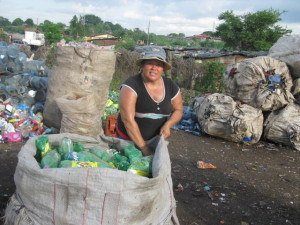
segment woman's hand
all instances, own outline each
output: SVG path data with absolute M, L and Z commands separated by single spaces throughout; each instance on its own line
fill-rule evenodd
M 170 128 L 168 124 L 168 122 L 167 122 L 161 127 L 160 132 L 160 136 L 161 134 L 164 138 L 164 139 L 168 138 L 171 134 Z
M 149 145 L 146 145 L 140 148 L 144 156 L 154 155 L 154 152 L 147 146 Z

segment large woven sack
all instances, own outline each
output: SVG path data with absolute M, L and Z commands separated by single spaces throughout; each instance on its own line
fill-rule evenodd
M 175 209 L 176 205 L 173 192 L 173 186 L 171 176 L 171 171 L 170 160 L 166 141 L 160 136 L 149 145 L 156 144 L 155 154 L 153 159 L 152 170 L 153 178 L 147 178 L 128 172 L 115 169 L 105 168 L 61 168 L 41 169 L 34 157 L 36 153 L 35 138 L 30 139 L 22 148 L 18 156 L 18 162 L 14 177 L 16 188 L 16 192 L 12 197 L 6 209 L 5 216 L 5 225 L 74 225 L 83 224 L 88 225 L 101 224 L 105 225 L 114 224 L 122 225 L 175 224 L 179 224 Z M 61 142 L 64 137 L 69 137 L 74 141 L 83 143 L 86 149 L 90 148 L 97 145 L 107 150 L 108 145 L 114 144 L 123 147 L 130 144 L 117 138 L 108 137 L 105 141 L 99 141 L 93 138 L 72 134 L 61 133 L 63 134 L 49 135 L 49 143 L 56 142 Z
M 288 36 L 284 36 L 278 39 L 276 43 L 270 48 L 268 55 L 273 58 L 277 59 L 284 62 L 289 66 L 291 73 L 291 75 L 295 78 L 300 78 L 300 35 L 290 35 Z
M 273 111 L 267 118 L 264 124 L 264 138 L 271 141 L 289 146 L 299 151 L 300 151 L 300 106 L 297 104 L 291 103 L 284 108 L 279 110 Z
M 66 47 L 58 47 L 56 53 L 56 60 L 50 77 L 48 83 L 47 96 L 43 113 L 45 124 L 56 128 L 60 130 L 61 124 L 62 114 L 56 103 L 56 99 L 60 97 L 75 91 L 79 94 L 84 95 L 94 94 L 98 96 L 100 100 L 99 103 L 99 114 L 105 106 L 109 89 L 110 82 L 111 82 L 115 67 L 115 63 L 116 57 L 114 52 L 110 50 L 98 50 L 94 49 L 65 46 Z
M 211 95 L 210 95 L 201 100 L 198 108 L 195 108 L 198 121 L 201 127 L 202 131 L 210 135 L 222 138 L 223 139 L 235 142 L 240 142 L 248 144 L 253 144 L 258 142 L 262 134 L 263 128 L 263 115 L 261 110 L 250 106 L 246 104 L 238 104 L 229 96 L 222 94 L 216 93 Z
M 81 96 L 74 92 L 63 96 L 56 99 L 56 102 L 62 114 L 60 133 L 70 133 L 77 134 L 85 136 L 97 137 L 103 133 L 102 126 L 102 118 L 101 120 L 103 114 L 104 108 L 100 110 L 99 104 L 101 100 L 98 95 L 92 94 L 85 96 Z
M 295 100 L 291 92 L 291 89 L 293 85 L 293 81 L 286 63 L 280 61 L 276 59 L 266 56 L 261 56 L 255 58 L 247 59 L 232 65 L 227 68 L 224 74 L 224 79 L 225 93 L 237 101 L 248 104 L 263 111 L 272 111 L 281 108 Z

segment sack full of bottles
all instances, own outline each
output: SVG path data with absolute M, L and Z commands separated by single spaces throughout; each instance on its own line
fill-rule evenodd
M 60 143 L 50 143 L 48 135 L 44 135 L 37 138 L 35 142 L 37 150 L 35 157 L 37 161 L 42 169 L 53 168 L 66 168 L 71 167 L 75 168 L 86 167 L 91 168 L 91 167 L 116 169 L 133 173 L 141 176 L 150 177 L 152 176 L 152 164 L 153 156 L 143 156 L 142 152 L 133 145 L 129 145 L 122 151 L 118 151 L 114 149 L 103 149 L 99 146 L 92 147 L 86 150 L 83 143 L 79 142 L 73 142 L 71 138 L 65 136 Z

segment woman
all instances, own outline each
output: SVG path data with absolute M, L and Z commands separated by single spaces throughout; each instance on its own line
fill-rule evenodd
M 119 138 L 133 141 L 138 148 L 142 151 L 144 155 L 152 155 L 153 151 L 147 146 L 146 141 L 157 135 L 163 135 L 165 139 L 170 136 L 170 128 L 181 120 L 183 110 L 182 99 L 179 87 L 170 79 L 162 76 L 164 70 L 169 70 L 172 66 L 166 62 L 166 55 L 163 48 L 156 46 L 147 46 L 143 57 L 136 62 L 141 69 L 140 73 L 127 79 L 121 86 L 119 101 L 120 111 L 118 118 L 116 133 Z

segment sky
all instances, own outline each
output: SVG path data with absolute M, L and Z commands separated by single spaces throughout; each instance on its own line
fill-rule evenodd
M 33 0 L 27 1 L 21 0 L 0 0 L 0 16 L 7 18 L 11 23 L 15 18 L 20 18 L 24 21 L 29 18 L 33 19 L 34 23 L 42 23 L 45 19 L 55 23 L 61 22 L 68 25 L 73 16 L 82 16 L 88 14 L 92 14 L 100 17 L 102 21 L 106 21 L 119 24 L 124 28 L 131 29 L 138 28 L 143 31 L 157 34 L 166 35 L 173 33 L 183 33 L 187 36 L 191 36 L 197 34 L 201 34 L 206 31 L 215 31 L 215 29 L 222 21 L 218 20 L 218 16 L 222 13 L 228 10 L 232 10 L 235 15 L 243 15 L 249 13 L 253 13 L 258 11 L 272 9 L 286 12 L 281 15 L 282 20 L 276 23 L 284 28 L 293 30 L 292 34 L 300 34 L 300 5 L 297 0 L 197 0 L 131 0 Z

